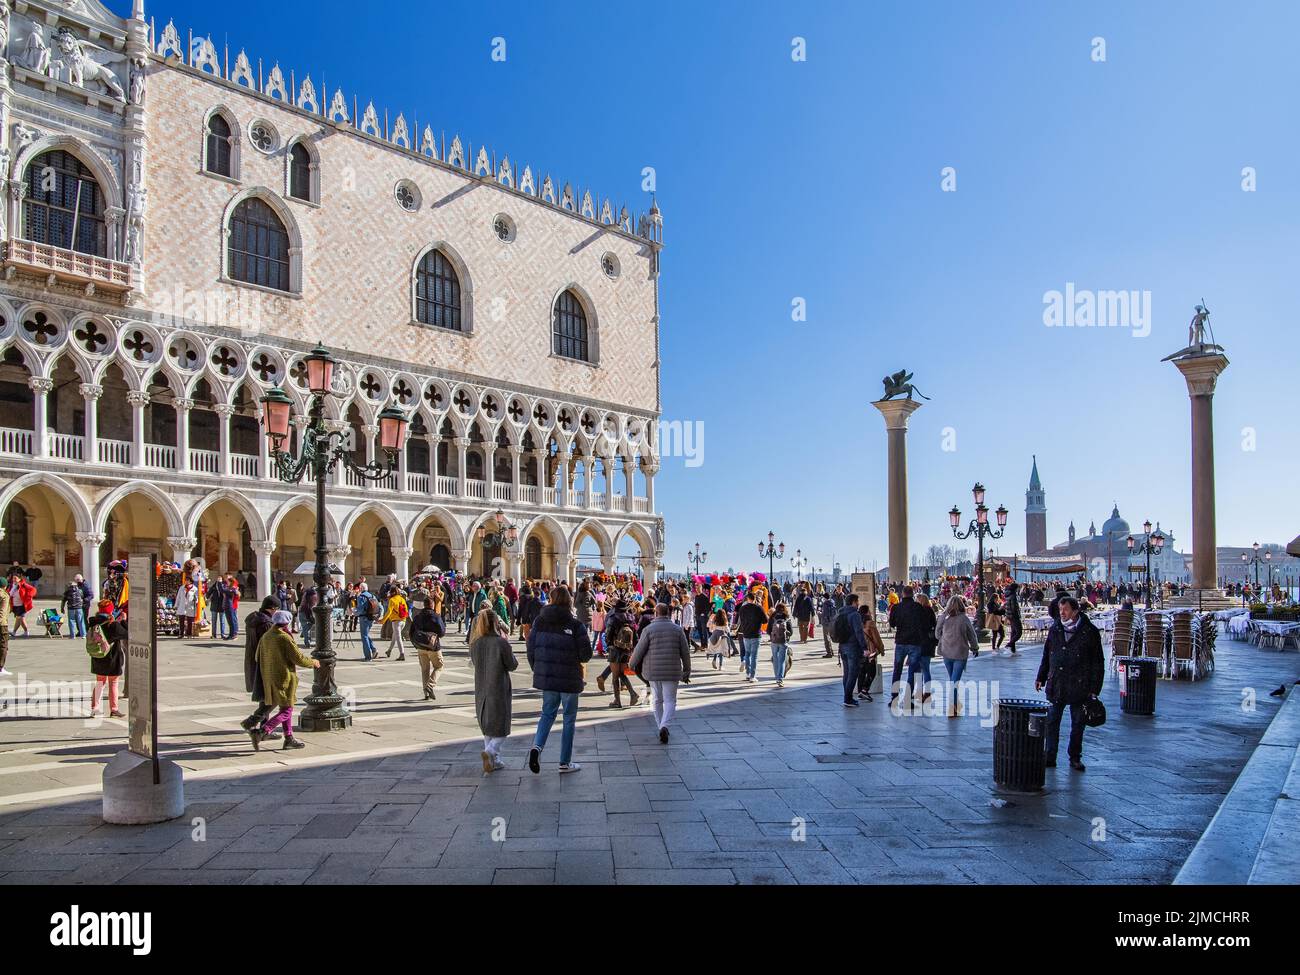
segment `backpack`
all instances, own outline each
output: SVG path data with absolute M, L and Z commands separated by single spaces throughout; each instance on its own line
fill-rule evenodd
M 788 642 L 788 629 L 786 617 L 778 617 L 772 621 L 769 627 L 769 632 L 771 643 L 776 644 L 784 644 Z
M 367 591 L 362 597 L 364 601 L 364 609 L 363 614 L 364 618 L 373 621 L 380 617 L 378 600 Z
M 842 611 L 835 616 L 831 626 L 830 637 L 833 642 L 840 644 L 852 642 L 853 638 L 853 631 L 847 615 L 847 611 Z
M 90 658 L 101 659 L 107 656 L 111 649 L 110 645 L 102 631 L 102 626 L 98 624 L 87 628 L 85 640 L 85 648 Z

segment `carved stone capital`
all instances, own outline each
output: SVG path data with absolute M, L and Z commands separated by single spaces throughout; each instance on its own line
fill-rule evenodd
M 150 397 L 147 392 L 132 390 L 127 392 L 127 401 L 133 407 L 142 407 L 146 405 L 150 402 Z
M 105 533 L 91 532 L 76 532 L 75 537 L 80 544 L 97 547 L 105 541 L 106 537 Z
M 79 385 L 79 390 L 83 398 L 90 400 L 98 400 L 102 395 L 104 391 L 102 385 L 90 383 L 83 383 Z
M 276 545 L 275 540 L 256 540 L 251 542 L 251 546 L 254 552 L 260 556 L 268 557 L 274 552 Z
M 54 385 L 53 380 L 44 377 L 32 376 L 28 378 L 28 386 L 34 393 L 47 394 L 53 389 Z
M 185 412 L 193 409 L 195 405 L 195 401 L 192 399 L 184 398 L 175 400 L 173 404 L 175 410 L 179 412 Z
M 228 419 L 236 413 L 236 407 L 228 404 L 217 404 L 212 408 L 216 414 L 224 419 Z
M 193 550 L 197 544 L 197 538 L 190 536 L 170 536 L 166 538 L 167 545 L 172 549 L 173 553 L 178 551 L 187 553 Z

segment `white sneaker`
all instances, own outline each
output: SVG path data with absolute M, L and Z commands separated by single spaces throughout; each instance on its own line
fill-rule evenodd
M 579 763 L 571 762 L 568 764 L 561 764 L 558 771 L 562 774 L 580 771 L 582 767 Z
M 12 672 L 11 672 L 4 668 L 0 668 L 0 676 L 12 676 Z

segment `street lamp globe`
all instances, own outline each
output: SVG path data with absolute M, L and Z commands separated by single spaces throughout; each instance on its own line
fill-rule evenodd
M 288 437 L 293 402 L 281 388 L 276 387 L 269 390 L 259 401 L 263 409 L 263 423 L 269 444 L 274 453 Z
M 1163 551 L 1162 550 L 1166 540 L 1165 536 L 1162 533 L 1158 532 L 1152 537 L 1157 552 Z
M 985 488 L 980 482 L 976 482 L 972 490 L 973 498 L 977 507 L 984 504 Z
M 1008 512 L 1004 505 L 999 505 L 999 507 L 996 511 L 996 518 L 999 528 L 1005 528 L 1007 522 Z
M 959 526 L 961 518 L 961 511 L 955 504 L 952 509 L 948 512 L 951 526 L 954 530 Z
M 391 405 L 381 411 L 378 417 L 379 421 L 380 446 L 390 457 L 401 451 L 404 446 L 409 421 L 404 412 L 395 406 Z
M 1135 538 L 1131 535 L 1127 537 L 1126 542 L 1127 549 L 1131 552 L 1135 549 Z
M 1257 555 L 1259 551 L 1261 547 L 1259 542 L 1255 542 L 1252 547 Z
M 979 525 L 984 526 L 988 524 L 988 508 L 982 503 L 977 503 L 976 510 L 976 520 Z
M 318 344 L 305 358 L 307 387 L 310 392 L 316 395 L 323 395 L 328 393 L 332 390 L 334 370 L 337 362 L 323 344 Z
M 1152 527 L 1151 523 L 1148 518 L 1143 524 L 1144 533 L 1149 536 L 1151 533 Z

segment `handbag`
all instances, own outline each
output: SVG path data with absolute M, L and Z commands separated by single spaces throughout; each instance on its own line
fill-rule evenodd
M 1098 698 L 1093 697 L 1083 701 L 1083 714 L 1085 726 L 1090 727 L 1098 727 L 1104 725 L 1106 718 L 1106 712 L 1103 702 Z
M 390 619 L 384 622 L 381 628 L 380 636 L 381 640 L 392 638 L 393 628 L 394 621 Z

